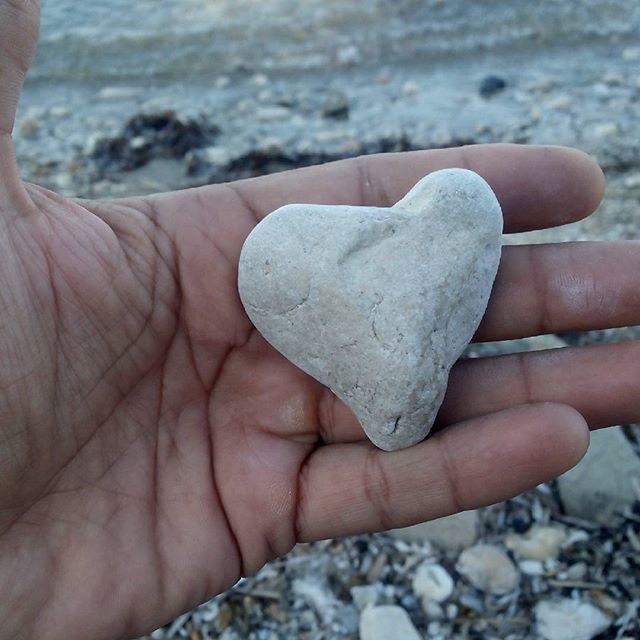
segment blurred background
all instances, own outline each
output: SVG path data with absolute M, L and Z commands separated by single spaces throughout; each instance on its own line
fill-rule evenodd
M 43 0 L 41 38 L 35 65 L 29 73 L 16 124 L 16 147 L 24 177 L 67 195 L 110 198 L 235 179 L 367 153 L 500 141 L 573 145 L 594 154 L 608 175 L 607 196 L 598 213 L 587 221 L 560 229 L 508 237 L 507 242 L 637 238 L 640 230 L 640 4 L 635 0 L 476 0 L 304 0 L 84 0 Z M 640 638 L 640 430 L 634 424 L 594 433 L 587 458 L 562 478 L 506 503 L 400 531 L 303 545 L 221 596 L 151 634 L 153 638 L 277 640 L 281 638 L 390 640 L 451 638 L 575 640 Z M 467 357 L 640 338 L 637 326 L 623 329 L 565 334 L 470 347 Z

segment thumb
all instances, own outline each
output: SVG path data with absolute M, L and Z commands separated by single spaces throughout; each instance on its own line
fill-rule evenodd
M 25 75 L 35 52 L 39 23 L 39 2 L 35 0 L 0 0 L 0 134 L 10 135 L 12 130 L 18 101 Z
M 11 195 L 15 197 L 23 188 L 20 182 L 11 141 L 11 134 L 13 129 L 18 101 L 26 73 L 35 52 L 39 26 L 39 0 L 0 0 L 0 195 Z

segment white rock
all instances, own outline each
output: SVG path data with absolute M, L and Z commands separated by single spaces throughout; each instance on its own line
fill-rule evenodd
M 620 86 L 625 84 L 624 77 L 619 73 L 615 71 L 609 71 L 603 76 L 603 81 L 607 84 L 611 86 Z
M 261 87 L 268 85 L 270 81 L 267 75 L 263 73 L 257 73 L 252 76 L 251 81 L 255 85 Z
M 340 602 L 337 600 L 325 581 L 318 578 L 309 577 L 304 579 L 295 579 L 292 584 L 292 589 L 294 594 L 302 599 L 311 606 L 325 623 L 331 620 L 336 610 L 340 606 Z
M 291 111 L 289 108 L 281 106 L 267 106 L 256 109 L 255 114 L 256 120 L 260 122 L 272 122 L 286 120 L 291 117 Z
M 412 582 L 413 590 L 417 597 L 441 603 L 450 597 L 454 589 L 454 582 L 452 578 L 445 568 L 438 564 L 433 563 L 429 561 L 424 561 L 417 569 Z
M 607 629 L 612 622 L 602 611 L 591 604 L 570 599 L 546 600 L 539 602 L 535 609 L 535 613 L 538 633 L 546 640 L 590 640 Z
M 412 543 L 428 542 L 445 551 L 455 552 L 469 547 L 475 543 L 478 533 L 478 511 L 472 510 L 407 527 L 390 531 L 393 536 Z
M 422 179 L 401 201 L 391 208 L 309 205 L 288 205 L 266 217 L 246 239 L 240 258 L 238 287 L 247 314 L 263 336 L 292 362 L 329 388 L 354 411 L 369 438 L 383 450 L 404 448 L 422 440 L 431 428 L 445 392 L 450 369 L 472 337 L 484 313 L 500 259 L 502 219 L 499 203 L 488 184 L 477 174 L 460 168 L 435 172 Z
M 98 93 L 98 97 L 103 100 L 123 100 L 135 97 L 141 94 L 143 90 L 138 87 L 116 86 L 108 86 L 102 88 Z
M 588 573 L 588 565 L 584 562 L 577 562 L 567 568 L 566 572 L 566 579 L 571 580 L 577 581 L 585 579 Z
M 616 122 L 605 122 L 595 125 L 593 128 L 593 135 L 598 138 L 608 138 L 617 136 L 620 132 L 620 125 Z
M 439 620 L 444 618 L 445 613 L 441 605 L 433 600 L 426 598 L 422 598 L 422 608 L 425 615 L 428 620 Z
M 478 544 L 462 552 L 456 566 L 457 571 L 466 578 L 473 586 L 482 591 L 496 595 L 503 595 L 515 590 L 519 582 L 519 573 L 509 557 L 499 547 L 482 544 Z
M 406 612 L 402 607 L 391 605 L 369 607 L 364 610 L 360 618 L 360 640 L 423 640 Z
M 569 515 L 605 523 L 609 522 L 614 513 L 636 499 L 635 484 L 640 478 L 640 458 L 636 454 L 631 444 L 619 427 L 596 430 L 591 433 L 589 450 L 581 462 L 575 467 L 560 477 L 558 481 L 558 487 L 563 504 Z
M 640 47 L 631 47 L 625 48 L 622 52 L 622 59 L 626 61 L 635 61 L 640 60 Z
M 553 98 L 547 101 L 547 106 L 553 109 L 562 110 L 568 110 L 573 105 L 573 100 L 568 96 L 564 95 L 560 95 Z
M 412 81 L 406 81 L 402 86 L 401 90 L 404 96 L 410 96 L 414 95 L 419 92 L 419 87 L 417 83 Z
M 381 584 L 379 583 L 368 585 L 356 585 L 350 588 L 350 592 L 353 602 L 358 609 L 362 610 L 371 605 L 375 605 L 381 593 Z
M 518 563 L 518 566 L 521 572 L 527 575 L 535 576 L 536 575 L 544 575 L 544 567 L 543 563 L 537 560 L 523 560 Z
M 531 560 L 543 561 L 557 556 L 562 545 L 566 539 L 566 534 L 564 530 L 558 527 L 543 526 L 533 525 L 526 533 L 521 535 L 515 534 L 510 534 L 505 537 L 505 546 L 519 556 Z
M 336 53 L 336 63 L 340 66 L 352 66 L 358 64 L 361 60 L 361 54 L 358 48 L 352 45 L 349 45 L 340 49 Z
M 50 108 L 49 112 L 52 117 L 59 118 L 65 118 L 69 116 L 72 112 L 70 107 L 66 105 L 58 104 L 60 105 L 55 105 Z
M 226 147 L 216 146 L 210 146 L 203 149 L 199 150 L 200 157 L 205 161 L 214 165 L 223 166 L 229 163 L 232 157 L 230 151 Z
M 634 189 L 640 187 L 640 172 L 636 172 L 628 175 L 624 178 L 623 183 L 625 188 Z

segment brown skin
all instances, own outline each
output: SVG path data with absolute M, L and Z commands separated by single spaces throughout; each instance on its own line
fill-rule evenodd
M 304 202 L 390 205 L 426 173 L 443 167 L 464 166 L 480 172 L 497 191 L 510 232 L 563 224 L 590 214 L 603 196 L 603 175 L 588 157 L 574 150 L 500 145 L 362 158 L 238 183 L 120 201 L 92 202 L 65 199 L 19 179 L 11 139 L 18 92 L 36 42 L 38 7 L 34 0 L 0 0 L 0 481 L 0 638 L 125 638 L 141 634 L 223 590 L 301 541 L 402 526 L 506 499 L 555 476 L 578 462 L 588 445 L 588 427 L 640 420 L 640 344 L 609 346 L 489 359 L 459 364 L 454 370 L 438 433 L 412 449 L 388 454 L 369 445 L 351 413 L 326 389 L 287 362 L 258 335 L 244 313 L 236 289 L 237 262 L 242 243 L 256 221 L 285 202 Z M 609 327 L 640 322 L 640 246 L 634 242 L 509 248 L 505 252 L 495 290 L 477 338 L 494 340 L 561 330 Z

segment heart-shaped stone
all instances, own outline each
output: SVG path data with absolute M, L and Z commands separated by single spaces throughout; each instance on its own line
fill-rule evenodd
M 268 215 L 247 237 L 240 256 L 238 286 L 247 314 L 265 339 L 293 363 L 328 387 L 352 409 L 372 443 L 385 450 L 404 448 L 422 440 L 430 430 L 444 396 L 450 369 L 474 334 L 485 311 L 500 259 L 502 226 L 501 208 L 490 186 L 475 172 L 450 168 L 427 175 L 397 204 L 390 208 L 289 204 Z

